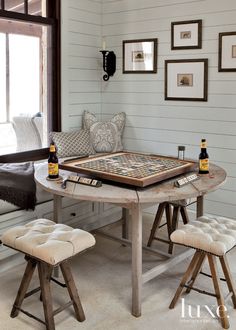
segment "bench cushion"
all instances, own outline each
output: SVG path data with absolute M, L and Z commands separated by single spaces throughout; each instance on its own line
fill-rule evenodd
M 215 255 L 220 256 L 224 255 L 236 245 L 236 220 L 231 219 L 223 217 L 218 217 L 202 216 L 188 224 L 184 225 L 182 228 L 175 231 L 171 234 L 171 240 L 175 243 L 183 245 L 208 252 Z
M 2 235 L 1 240 L 3 244 L 36 258 L 42 260 L 51 265 L 55 265 L 65 260 L 94 245 L 95 240 L 92 234 L 80 229 L 73 229 L 72 227 L 62 224 L 56 224 L 55 222 L 45 219 L 38 219 L 33 221 L 32 221 L 23 226 L 19 226 L 9 229 Z

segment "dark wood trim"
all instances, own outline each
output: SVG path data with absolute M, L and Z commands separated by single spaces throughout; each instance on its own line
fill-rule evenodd
M 53 31 L 52 50 L 53 48 L 52 60 L 54 64 L 53 66 L 53 70 L 52 74 L 53 78 L 53 89 L 52 94 L 53 100 L 52 119 L 53 117 L 51 129 L 53 131 L 61 131 L 61 68 L 61 25 L 60 21 L 61 13 L 61 0 L 56 0 L 50 3 L 47 1 L 47 13 L 48 17 L 53 18 L 55 23 L 53 26 Z
M 157 73 L 157 53 L 158 39 L 156 38 L 148 38 L 150 39 L 145 39 L 127 40 L 123 40 L 122 45 L 122 50 L 123 58 L 122 56 L 123 68 L 123 74 L 134 74 L 153 73 Z M 141 43 L 144 42 L 153 42 L 154 44 L 154 48 L 153 46 L 154 51 L 153 56 L 153 70 L 126 70 L 125 67 L 125 44 L 130 43 Z
M 202 20 L 191 20 L 187 21 L 171 22 L 171 50 L 191 49 L 201 49 L 202 47 Z M 197 45 L 189 46 L 174 46 L 174 26 L 177 25 L 187 25 L 190 24 L 198 24 L 198 41 Z
M 165 63 L 165 81 L 164 88 L 165 100 L 170 100 L 189 101 L 205 101 L 205 103 L 208 99 L 208 59 L 203 59 L 205 58 L 201 59 L 191 59 L 171 60 L 166 60 Z M 196 62 L 200 62 L 204 63 L 204 70 L 203 75 L 204 75 L 203 79 L 204 79 L 203 93 L 203 97 L 199 98 L 189 97 L 172 97 L 168 96 L 168 64 L 173 63 L 193 63 Z
M 5 10 L 0 9 L 0 18 L 10 19 L 22 21 L 26 22 L 37 23 L 44 25 L 52 25 L 54 24 L 54 20 L 52 18 L 48 17 L 36 16 L 23 13 L 13 12 Z
M 236 37 L 236 31 L 232 32 L 229 32 L 219 33 L 218 48 L 218 72 L 236 72 L 236 67 L 232 68 L 222 68 L 222 46 L 223 38 L 228 36 L 235 35 Z
M 16 153 L 3 155 L 0 155 L 0 163 L 12 163 L 16 162 L 33 161 L 44 159 L 47 159 L 49 154 L 49 148 L 44 148 L 42 149 L 34 150 Z
M 5 8 L 5 0 L 1 0 L 1 10 L 4 10 Z
M 60 31 L 61 27 L 60 22 L 61 10 L 60 12 L 61 4 L 61 0 L 47 0 L 47 17 L 36 16 L 14 12 L 7 11 L 2 9 L 3 7 L 0 10 L 0 18 L 3 18 L 21 21 L 33 23 L 50 26 L 52 27 L 52 61 L 53 65 L 52 76 L 52 111 L 49 119 L 51 123 L 49 130 L 57 131 L 61 130 L 61 65 L 61 58 L 60 54 L 61 44 L 60 40 L 61 38 L 61 33 Z M 5 155 L 0 155 L 0 162 L 18 162 L 32 160 L 37 160 L 44 159 L 48 157 L 48 148 L 42 148 L 44 149 L 34 150 Z M 2 7 L 5 1 L 1 0 Z
M 6 86 L 6 121 L 9 122 L 10 120 L 10 75 L 9 68 L 10 70 L 9 61 L 9 35 L 7 32 L 6 37 L 5 43 L 6 51 Z
M 28 14 L 28 0 L 24 0 L 24 13 L 27 14 Z

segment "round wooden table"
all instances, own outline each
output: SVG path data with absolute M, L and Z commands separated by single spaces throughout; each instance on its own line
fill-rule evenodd
M 102 187 L 97 188 L 75 183 L 67 182 L 67 186 L 64 190 L 59 183 L 47 180 L 47 164 L 43 164 L 37 168 L 35 175 L 35 181 L 44 189 L 54 195 L 54 222 L 61 222 L 61 197 L 64 196 L 74 199 L 111 203 L 122 207 L 124 217 L 128 219 L 129 213 L 132 224 L 131 242 L 132 248 L 132 314 L 137 317 L 141 315 L 141 298 L 142 284 L 150 280 L 190 255 L 191 250 L 176 256 L 171 256 L 161 264 L 142 274 L 142 210 L 152 205 L 167 201 L 173 201 L 197 197 L 197 216 L 203 215 L 203 199 L 204 195 L 217 189 L 223 184 L 226 179 L 226 172 L 221 168 L 213 164 L 210 165 L 210 174 L 199 176 L 199 179 L 180 188 L 174 186 L 175 178 L 164 181 L 146 188 L 122 187 L 112 184 L 103 184 Z M 61 170 L 60 174 L 64 179 L 71 173 Z

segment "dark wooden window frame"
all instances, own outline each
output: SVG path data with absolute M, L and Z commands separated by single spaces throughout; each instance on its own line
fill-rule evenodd
M 51 123 L 51 129 L 54 131 L 61 131 L 61 80 L 60 65 L 61 61 L 60 52 L 60 27 L 60 4 L 61 0 L 47 0 L 47 17 L 36 16 L 25 13 L 20 13 L 8 11 L 4 9 L 5 0 L 1 0 L 0 5 L 0 18 L 6 19 L 10 19 L 25 22 L 37 23 L 42 25 L 51 26 L 52 30 L 52 61 L 53 65 L 52 72 L 52 100 Z M 48 154 L 48 148 L 43 148 L 41 149 L 28 151 L 4 155 L 0 155 L 0 163 L 13 162 L 18 162 L 43 159 L 47 158 Z

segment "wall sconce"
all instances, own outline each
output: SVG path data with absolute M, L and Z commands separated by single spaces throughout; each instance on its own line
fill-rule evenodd
M 110 76 L 113 76 L 116 70 L 116 56 L 114 52 L 112 51 L 104 50 L 99 51 L 102 53 L 103 57 L 103 68 L 106 73 L 107 74 L 103 75 L 103 79 L 104 81 L 108 81 Z

